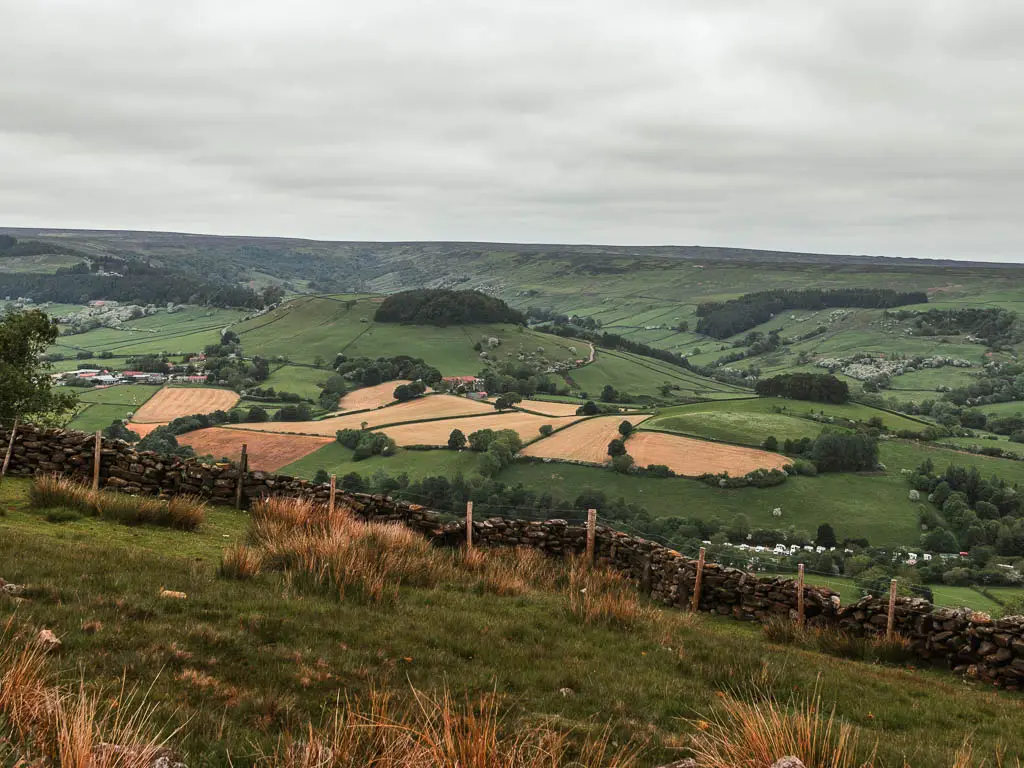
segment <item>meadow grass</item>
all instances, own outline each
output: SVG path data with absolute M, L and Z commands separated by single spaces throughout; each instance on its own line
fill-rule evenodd
M 76 542 L 47 535 L 12 514 L 0 519 L 0 574 L 30 586 L 29 599 L 17 608 L 20 627 L 50 627 L 63 641 L 61 668 L 80 670 L 92 686 L 146 686 L 152 717 L 167 732 L 183 726 L 172 745 L 210 765 L 227 765 L 245 755 L 281 766 L 287 752 L 311 743 L 333 744 L 336 718 L 366 716 L 375 695 L 388 695 L 397 714 L 449 698 L 461 704 L 452 711 L 476 710 L 481 696 L 494 696 L 501 708 L 494 744 L 543 724 L 563 735 L 566 756 L 578 757 L 583 744 L 601 740 L 644 747 L 637 766 L 653 766 L 687 755 L 728 697 L 759 707 L 764 697 L 785 702 L 793 695 L 822 690 L 822 711 L 832 711 L 867 747 L 878 741 L 879 765 L 948 766 L 968 730 L 978 757 L 990 758 L 1000 746 L 1010 753 L 1024 750 L 1024 735 L 1014 725 L 1024 713 L 1022 700 L 941 673 L 919 672 L 849 661 L 763 641 L 758 627 L 703 616 L 682 621 L 633 597 L 633 608 L 652 617 L 634 622 L 575 620 L 565 588 L 530 587 L 501 594 L 480 586 L 479 563 L 461 564 L 450 554 L 457 578 L 430 588 L 403 586 L 396 601 L 379 603 L 301 592 L 295 579 L 273 570 L 243 581 L 217 577 L 218 553 L 198 561 L 162 544 L 126 543 L 106 534 L 114 525 Z M 161 587 L 186 592 L 187 600 L 161 600 Z M 582 765 L 614 765 L 607 754 Z M 757 690 L 734 692 L 754 680 Z M 147 538 L 164 532 L 137 528 Z M 407 723 L 404 714 L 387 719 Z
M 383 472 L 395 477 L 404 472 L 412 479 L 440 475 L 450 478 L 459 473 L 468 476 L 477 471 L 480 455 L 469 450 L 453 451 L 445 449 L 423 450 L 398 449 L 393 456 L 375 456 L 359 461 L 352 460 L 353 451 L 335 442 L 327 445 L 308 455 L 282 468 L 280 473 L 311 479 L 320 468 L 331 474 L 336 474 L 339 478 L 350 472 L 355 472 L 368 479 L 378 472 Z M 458 427 L 458 420 L 452 420 L 452 429 Z

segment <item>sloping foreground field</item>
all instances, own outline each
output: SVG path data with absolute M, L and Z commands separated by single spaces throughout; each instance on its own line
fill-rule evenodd
M 237 393 L 221 389 L 198 387 L 166 387 L 149 399 L 133 416 L 133 421 L 139 423 L 168 422 L 176 418 L 199 414 L 207 414 L 219 410 L 227 410 L 233 407 L 240 397 Z
M 629 454 L 633 456 L 637 465 L 664 464 L 677 474 L 687 476 L 697 476 L 708 473 L 715 474 L 726 472 L 733 476 L 740 476 L 757 469 L 780 469 L 791 461 L 779 454 L 748 448 L 710 442 L 664 433 L 643 431 L 632 435 L 626 443 Z
M 412 383 L 408 380 L 395 380 L 386 382 L 373 386 L 358 389 L 343 396 L 339 403 L 339 411 L 344 412 L 377 408 L 387 405 L 395 400 L 393 393 L 397 386 Z
M 179 444 L 191 446 L 199 455 L 211 455 L 217 459 L 226 458 L 236 462 L 240 459 L 242 443 L 246 444 L 249 466 L 252 470 L 273 472 L 316 451 L 333 441 L 329 438 L 298 435 L 266 434 L 248 435 L 235 430 L 214 427 L 190 432 L 178 437 Z
M 357 413 L 315 421 L 295 422 L 273 422 L 235 426 L 229 428 L 251 431 L 304 434 L 334 437 L 337 431 L 344 429 L 360 429 L 364 421 L 369 428 L 387 424 L 393 424 L 430 419 L 442 419 L 480 414 L 494 414 L 494 407 L 488 404 L 448 395 L 432 395 L 372 411 Z
M 418 445 L 446 446 L 452 430 L 459 429 L 467 436 L 476 431 L 486 429 L 498 430 L 509 429 L 515 430 L 525 442 L 539 439 L 539 428 L 547 423 L 557 429 L 572 423 L 582 417 L 573 416 L 559 417 L 543 416 L 515 411 L 509 411 L 501 414 L 494 413 L 476 417 L 406 424 L 382 428 L 383 432 L 396 441 L 399 446 Z
M 525 448 L 521 453 L 525 456 L 556 459 L 582 461 L 599 464 L 608 462 L 607 446 L 610 441 L 619 437 L 618 426 L 623 420 L 629 420 L 634 426 L 647 419 L 646 415 L 621 416 L 617 415 L 593 418 L 558 432 Z

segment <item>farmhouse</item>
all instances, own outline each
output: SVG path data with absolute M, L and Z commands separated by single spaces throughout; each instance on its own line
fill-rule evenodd
M 473 376 L 449 376 L 442 379 L 444 387 L 450 391 L 463 390 L 467 392 L 481 392 L 484 386 L 484 380 Z

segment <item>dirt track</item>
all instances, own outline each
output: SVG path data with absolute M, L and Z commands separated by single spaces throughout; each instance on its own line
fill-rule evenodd
M 604 416 L 584 421 L 528 446 L 522 451 L 522 455 L 546 458 L 582 461 L 601 464 L 608 461 L 607 447 L 610 441 L 620 437 L 617 426 L 626 419 L 635 425 L 650 417 L 646 415 L 622 415 Z
M 135 412 L 132 421 L 138 424 L 168 422 L 176 418 L 198 414 L 207 414 L 219 410 L 227 410 L 234 406 L 240 398 L 238 394 L 228 390 L 199 387 L 165 387 L 158 392 Z
M 493 413 L 483 416 L 385 427 L 381 431 L 396 441 L 399 446 L 414 445 L 428 445 L 445 446 L 453 429 L 459 429 L 467 436 L 472 432 L 483 429 L 499 430 L 504 429 L 512 429 L 517 431 L 524 442 L 538 438 L 540 426 L 550 424 L 556 429 L 573 421 L 578 417 L 561 417 L 542 416 L 513 411 L 509 411 L 502 414 Z
M 638 432 L 627 440 L 627 449 L 639 467 L 651 464 L 665 464 L 678 475 L 697 476 L 707 473 L 717 474 L 725 471 L 734 476 L 740 476 L 759 468 L 781 468 L 792 461 L 782 455 L 756 449 L 717 443 L 658 432 Z
M 458 416 L 495 413 L 492 405 L 449 395 L 431 395 L 406 402 L 376 410 L 329 418 L 318 421 L 257 423 L 240 425 L 231 428 L 265 432 L 280 432 L 334 437 L 337 431 L 344 429 L 359 429 L 364 422 L 371 428 L 385 424 Z
M 235 430 L 213 427 L 184 434 L 177 437 L 179 444 L 190 445 L 199 455 L 211 455 L 217 459 L 226 458 L 236 461 L 240 459 L 242 443 L 246 443 L 250 469 L 255 470 L 273 472 L 307 455 L 332 442 L 331 438 L 290 435 L 244 433 Z

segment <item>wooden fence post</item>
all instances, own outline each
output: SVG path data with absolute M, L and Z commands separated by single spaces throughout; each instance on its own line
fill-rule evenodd
M 8 470 L 14 445 L 16 431 L 18 426 L 18 418 L 15 416 L 12 427 L 9 441 L 3 462 L 0 468 L 0 482 L 1 484 Z
M 596 558 L 596 531 L 597 509 L 588 509 L 586 543 L 586 560 L 588 565 L 594 565 Z
M 798 564 L 797 599 L 798 625 L 803 627 L 805 622 L 804 585 L 804 563 Z
M 891 639 L 893 635 L 894 631 L 895 609 L 897 589 L 897 580 L 892 578 L 890 585 L 890 589 L 888 611 L 887 630 L 886 635 L 887 639 Z
M 93 492 L 99 490 L 100 467 L 101 461 L 102 439 L 102 434 L 100 430 L 95 431 L 94 461 L 92 487 Z
M 703 573 L 705 561 L 705 547 L 700 547 L 697 569 L 695 577 L 694 590 L 691 601 L 691 611 L 696 613 L 699 609 L 699 605 L 700 599 Z
M 239 462 L 239 474 L 236 487 L 236 496 L 235 503 L 236 509 L 241 510 L 243 505 L 243 493 L 247 468 L 247 444 L 242 444 L 241 450 L 241 454 Z
M 468 551 L 473 548 L 473 501 L 467 501 L 466 506 L 466 516 L 465 520 L 466 528 L 466 544 Z
M 329 513 L 333 514 L 335 509 L 336 493 L 336 475 L 332 474 L 330 478 L 329 505 Z

